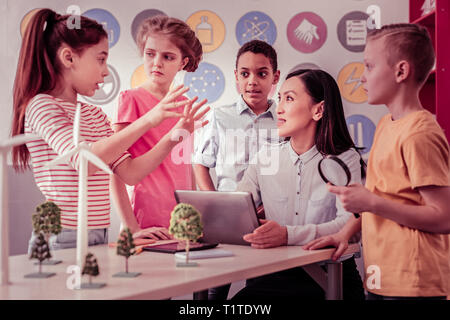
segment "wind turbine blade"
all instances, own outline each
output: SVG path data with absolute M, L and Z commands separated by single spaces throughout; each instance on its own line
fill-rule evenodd
M 78 148 L 75 148 L 65 154 L 53 160 L 46 164 L 43 168 L 44 169 L 50 168 L 60 164 L 65 164 L 69 163 L 71 157 L 76 154 L 79 150 Z
M 85 149 L 84 148 L 81 152 L 81 156 L 86 158 L 89 162 L 93 163 L 95 166 L 104 171 L 110 174 L 113 174 L 112 170 L 110 169 L 108 165 L 107 165 L 97 156 L 93 153 Z
M 80 141 L 80 126 L 81 108 L 81 103 L 77 103 L 74 120 L 73 137 L 75 147 L 76 146 L 78 146 Z
M 9 147 L 21 145 L 33 140 L 38 139 L 40 138 L 36 135 L 28 134 L 21 134 L 19 135 L 13 136 L 13 137 L 1 143 L 1 147 Z

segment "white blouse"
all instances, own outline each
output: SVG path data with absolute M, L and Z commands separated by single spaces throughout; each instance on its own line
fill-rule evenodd
M 335 233 L 343 227 L 352 214 L 343 209 L 339 199 L 327 190 L 326 184 L 319 175 L 318 164 L 322 157 L 315 146 L 300 156 L 291 148 L 291 143 L 288 141 L 283 143 L 264 147 L 251 162 L 238 186 L 236 191 L 247 191 L 252 193 L 256 205 L 264 204 L 266 219 L 273 220 L 279 224 L 287 227 L 288 237 L 288 245 L 302 245 L 322 236 Z M 361 183 L 361 173 L 360 156 L 358 152 L 352 148 L 337 156 L 349 167 L 351 174 L 351 183 Z

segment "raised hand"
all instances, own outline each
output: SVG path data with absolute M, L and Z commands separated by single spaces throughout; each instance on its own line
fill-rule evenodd
M 176 117 L 180 118 L 184 116 L 184 113 L 175 111 L 176 108 L 184 107 L 189 104 L 192 104 L 195 98 L 190 100 L 186 100 L 176 101 L 178 97 L 182 96 L 185 93 L 190 89 L 184 85 L 180 85 L 170 90 L 166 95 L 157 105 L 147 112 L 144 116 L 152 123 L 152 127 L 157 127 L 164 119 Z
M 199 111 L 201 107 L 205 105 L 207 101 L 207 98 L 198 103 L 193 107 L 194 102 L 199 98 L 195 97 L 189 101 L 189 103 L 185 105 L 183 115 L 177 123 L 172 130 L 173 136 L 177 136 L 177 137 L 190 135 L 194 130 L 204 126 L 208 123 L 208 120 L 200 121 L 210 109 L 209 105 L 203 111 Z

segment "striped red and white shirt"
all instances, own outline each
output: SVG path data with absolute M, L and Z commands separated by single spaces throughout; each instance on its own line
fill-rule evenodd
M 77 225 L 78 199 L 78 174 L 77 170 L 79 164 L 78 153 L 71 157 L 69 163 L 56 166 L 52 168 L 43 168 L 47 163 L 68 152 L 74 148 L 73 133 L 73 125 L 76 107 L 73 103 L 45 94 L 38 94 L 28 104 L 25 115 L 25 133 L 31 133 L 37 135 L 41 139 L 31 141 L 26 144 L 30 154 L 34 176 L 37 185 L 48 201 L 53 201 L 61 208 L 61 224 L 63 228 L 76 229 Z M 110 223 L 110 181 L 109 174 L 100 170 L 89 176 L 87 182 L 88 224 L 89 229 L 107 228 Z M 80 142 L 85 141 L 89 144 L 110 136 L 114 133 L 105 113 L 98 107 L 82 103 L 80 122 Z M 110 165 L 113 171 L 125 159 L 131 156 L 127 151 Z

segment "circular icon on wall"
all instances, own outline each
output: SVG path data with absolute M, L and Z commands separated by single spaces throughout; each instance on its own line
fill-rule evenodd
M 102 9 L 91 9 L 83 13 L 82 15 L 95 20 L 99 23 L 102 24 L 104 28 L 108 35 L 109 48 L 112 48 L 117 42 L 120 36 L 120 25 L 116 19 L 111 13 L 106 10 Z
M 327 39 L 327 26 L 322 18 L 313 12 L 303 12 L 294 16 L 289 22 L 287 28 L 287 38 L 292 47 L 303 53 L 311 53 L 320 49 Z
M 194 72 L 186 73 L 184 80 L 184 85 L 191 89 L 185 94 L 190 98 L 192 98 L 197 95 L 200 101 L 205 98 L 211 103 L 217 100 L 222 94 L 224 90 L 225 86 L 225 79 L 224 75 L 220 69 L 216 66 L 209 63 L 203 62 L 199 64 L 198 69 Z
M 337 28 L 337 32 L 338 38 L 342 46 L 348 50 L 352 52 L 360 52 L 364 51 L 367 35 L 368 30 L 367 25 L 367 21 L 369 17 L 367 13 L 359 11 L 354 11 L 346 14 L 339 22 Z
M 365 154 L 369 152 L 372 146 L 373 142 L 374 135 L 376 127 L 374 123 L 367 117 L 363 115 L 357 115 L 359 114 L 350 116 L 346 119 L 347 126 L 350 134 L 356 146 L 364 149 L 361 150 L 361 154 Z
M 342 97 L 348 101 L 354 103 L 362 103 L 367 101 L 367 95 L 362 85 L 361 78 L 364 71 L 364 65 L 359 62 L 355 62 L 348 64 L 342 68 L 338 75 L 337 81 Z
M 159 10 L 155 9 L 147 9 L 137 14 L 133 20 L 131 27 L 131 33 L 133 38 L 136 43 L 137 41 L 137 35 L 139 27 L 143 21 L 154 16 L 158 15 L 162 15 L 166 16 L 168 15 Z
M 138 87 L 145 82 L 148 78 L 145 72 L 144 66 L 143 64 L 139 66 L 138 66 L 133 73 L 131 79 L 131 88 L 135 88 Z
M 238 43 L 242 46 L 243 44 L 252 40 L 261 40 L 266 42 L 271 45 L 275 42 L 277 35 L 277 31 L 276 26 L 273 20 L 266 14 L 262 12 L 257 11 L 253 11 L 247 13 L 238 20 L 236 27 L 236 36 Z
M 219 47 L 223 43 L 225 36 L 225 27 L 224 23 L 220 17 L 213 12 L 207 10 L 203 10 L 195 13 L 190 16 L 185 22 L 195 31 L 197 37 L 202 44 L 203 52 L 206 53 L 213 51 Z
M 110 102 L 115 99 L 120 89 L 120 79 L 118 74 L 116 70 L 110 65 L 108 67 L 109 75 L 104 78 L 104 83 L 100 87 L 95 93 L 94 96 L 90 97 L 83 96 L 84 99 L 90 103 L 102 105 Z
M 290 69 L 290 72 L 289 70 L 288 74 L 297 70 L 304 69 L 310 69 L 314 70 L 321 69 L 320 67 L 313 63 L 306 62 L 308 63 L 302 63 L 297 65 Z
M 29 22 L 33 16 L 37 11 L 41 10 L 41 8 L 37 8 L 28 12 L 22 19 L 20 25 L 20 31 L 22 38 L 24 34 Z

